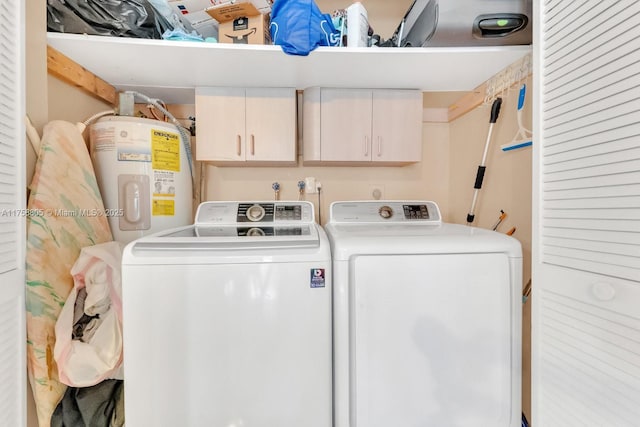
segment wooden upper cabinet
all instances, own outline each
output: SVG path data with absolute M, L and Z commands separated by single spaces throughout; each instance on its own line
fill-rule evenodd
M 196 160 L 223 164 L 243 162 L 296 163 L 296 91 L 291 88 L 245 88 L 223 87 L 204 87 L 196 89 L 196 109 L 197 131 Z
M 371 113 L 372 105 L 371 90 L 351 89 L 321 89 L 320 116 L 319 123 L 310 123 L 311 127 L 316 129 L 319 124 L 321 151 L 320 160 L 327 161 L 371 161 L 371 128 L 372 118 Z
M 393 162 L 416 162 L 421 160 L 422 154 L 422 95 L 421 91 L 403 90 L 375 90 L 372 94 L 372 145 L 371 149 L 372 161 Z
M 341 162 L 402 164 L 420 161 L 422 156 L 422 94 L 419 90 L 364 89 L 310 88 L 304 91 L 303 114 L 304 161 L 309 162 Z

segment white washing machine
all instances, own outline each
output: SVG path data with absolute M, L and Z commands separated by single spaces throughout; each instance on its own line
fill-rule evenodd
M 315 222 L 313 207 L 309 202 L 204 202 L 198 209 L 194 225 L 170 230 L 138 239 L 126 246 L 123 257 L 123 297 L 125 404 L 127 426 L 258 427 L 330 427 L 332 423 L 331 262 L 330 249 L 325 233 Z
M 501 233 L 459 225 L 442 223 L 437 204 L 425 201 L 374 201 L 368 202 L 337 202 L 331 205 L 329 223 L 325 228 L 332 247 L 334 297 L 334 397 L 335 427 L 384 427 L 395 426 L 418 427 L 436 426 L 441 427 L 517 427 L 521 420 L 521 300 L 522 257 L 520 242 Z

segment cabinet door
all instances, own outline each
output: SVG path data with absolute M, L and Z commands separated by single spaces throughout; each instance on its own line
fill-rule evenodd
M 196 159 L 202 161 L 245 161 L 245 88 L 216 87 L 196 88 L 197 145 L 196 150 Z
M 296 162 L 296 92 L 294 88 L 246 88 L 246 150 L 245 161 L 263 161 Z
M 371 135 L 372 99 L 370 90 L 354 89 L 321 89 L 321 122 L 320 126 L 321 156 L 321 161 L 371 161 Z
M 372 153 L 372 161 L 391 162 L 416 162 L 421 160 L 422 152 L 422 93 L 417 90 L 373 90 Z

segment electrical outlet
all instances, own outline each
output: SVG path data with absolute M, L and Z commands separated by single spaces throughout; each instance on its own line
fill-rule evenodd
M 385 198 L 385 189 L 384 185 L 378 184 L 372 184 L 370 185 L 369 186 L 369 197 L 373 200 L 380 200 Z
M 317 193 L 317 190 L 316 181 L 315 177 L 305 177 L 305 193 L 309 194 L 313 194 Z

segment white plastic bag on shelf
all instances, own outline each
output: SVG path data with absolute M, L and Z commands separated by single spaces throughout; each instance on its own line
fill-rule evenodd
M 187 32 L 179 16 L 175 13 L 173 8 L 169 5 L 168 0 L 147 0 L 155 9 L 159 13 L 172 25 L 174 30 L 181 30 Z
M 60 381 L 65 384 L 76 387 L 85 387 L 94 385 L 105 379 L 123 379 L 122 364 L 122 333 L 121 266 L 122 246 L 117 242 L 109 242 L 83 248 L 71 271 L 74 281 L 74 285 L 63 307 L 55 326 L 56 340 L 54 351 L 54 358 L 57 364 Z

